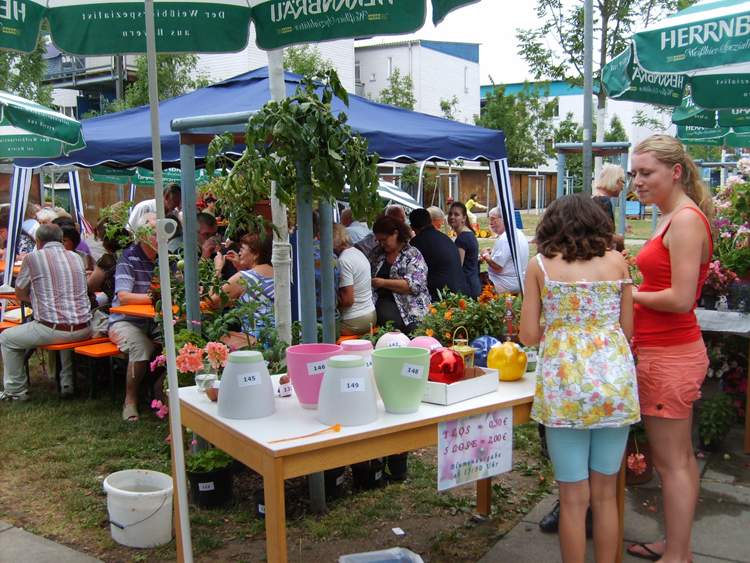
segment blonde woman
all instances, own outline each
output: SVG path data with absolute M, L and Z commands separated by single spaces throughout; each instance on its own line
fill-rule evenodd
M 613 204 L 611 200 L 618 198 L 623 189 L 627 184 L 627 179 L 625 171 L 620 166 L 613 164 L 607 164 L 602 169 L 594 186 L 592 198 L 599 203 L 600 203 L 612 221 L 612 229 L 614 230 L 615 221 Z M 613 238 L 613 242 L 617 250 L 621 251 L 625 249 L 624 242 L 624 236 L 620 234 L 615 234 Z
M 643 276 L 643 283 L 634 294 L 635 310 L 634 342 L 637 348 L 637 371 L 641 412 L 662 484 L 666 541 L 628 546 L 628 552 L 633 555 L 666 563 L 688 563 L 691 558 L 691 530 L 700 487 L 699 474 L 691 440 L 693 403 L 698 398 L 708 365 L 706 349 L 693 311 L 707 273 L 713 249 L 712 230 L 714 212 L 712 199 L 692 159 L 678 140 L 666 135 L 654 135 L 638 143 L 631 160 L 634 186 L 642 202 L 657 206 L 662 215 L 653 237 L 638 254 L 637 261 Z

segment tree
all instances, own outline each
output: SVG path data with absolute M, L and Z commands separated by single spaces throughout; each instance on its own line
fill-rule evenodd
M 31 54 L 22 54 L 6 51 L 0 51 L 0 89 L 34 101 L 48 107 L 52 105 L 52 86 L 41 86 L 48 65 L 44 57 L 46 50 L 46 41 L 43 39 L 38 41 L 36 49 Z
M 190 54 L 178 55 L 156 55 L 157 68 L 158 94 L 159 101 L 167 100 L 206 86 L 212 83 L 210 76 L 203 72 L 197 72 L 197 78 L 192 77 L 198 63 L 198 56 Z M 110 102 L 102 98 L 101 102 L 100 111 L 87 112 L 82 119 L 142 106 L 149 104 L 148 89 L 148 68 L 147 56 L 136 57 L 136 71 L 138 78 L 135 82 L 126 86 L 124 99 Z
M 572 85 L 582 87 L 584 72 L 583 58 L 584 36 L 584 7 L 582 2 L 566 7 L 563 0 L 537 0 L 537 15 L 542 24 L 537 29 L 517 29 L 516 37 L 519 41 L 519 54 L 527 61 L 534 77 L 565 81 Z M 594 88 L 597 99 L 599 134 L 596 140 L 601 143 L 604 130 L 604 112 L 607 97 L 606 92 L 601 86 L 601 70 L 608 61 L 624 49 L 636 29 L 640 29 L 673 12 L 693 4 L 697 0 L 598 0 L 594 5 L 594 41 L 595 47 L 594 62 Z
M 413 110 L 416 103 L 416 99 L 413 94 L 414 88 L 413 81 L 410 75 L 405 75 L 402 79 L 399 68 L 395 68 L 392 74 L 389 78 L 389 86 L 381 91 L 376 101 L 386 104 Z
M 574 113 L 568 112 L 565 119 L 561 121 L 555 134 L 555 143 L 581 143 L 583 139 L 583 129 L 582 125 L 574 120 Z M 565 167 L 566 175 L 581 178 L 583 173 L 582 154 L 579 153 L 565 154 Z
M 536 168 L 555 155 L 551 141 L 554 137 L 553 120 L 557 99 L 545 100 L 549 93 L 548 84 L 532 85 L 525 81 L 522 88 L 517 94 L 506 94 L 506 85 L 493 83 L 493 90 L 487 93 L 485 106 L 480 115 L 474 117 L 475 125 L 504 131 L 506 139 L 506 149 L 510 166 L 532 168 Z
M 626 142 L 630 140 L 625 129 L 618 115 L 615 113 L 610 123 L 610 128 L 604 133 L 604 142 Z
M 330 70 L 334 70 L 334 63 L 329 59 L 324 59 L 317 46 L 305 45 L 287 47 L 284 51 L 283 62 L 284 69 L 305 76 L 314 76 L 317 74 L 323 74 Z
M 458 120 L 455 116 L 455 111 L 459 103 L 459 100 L 455 94 L 451 100 L 443 100 L 441 97 L 439 104 L 444 117 L 451 120 Z

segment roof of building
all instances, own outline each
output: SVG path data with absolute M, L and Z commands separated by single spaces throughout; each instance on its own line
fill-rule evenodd
M 549 81 L 549 97 L 583 95 L 583 89 L 576 86 L 572 86 L 561 80 Z M 506 95 L 511 94 L 516 94 L 521 91 L 524 83 L 514 83 L 510 84 L 505 84 L 505 91 Z M 485 99 L 487 91 L 492 91 L 493 85 L 484 85 L 480 87 L 480 99 Z M 530 82 L 531 85 L 544 83 L 541 81 Z
M 369 45 L 355 46 L 355 50 L 373 49 L 376 48 L 402 46 L 417 44 L 425 48 L 430 49 L 472 62 L 479 64 L 479 44 L 471 43 L 452 42 L 421 40 L 418 39 L 410 41 L 402 41 Z

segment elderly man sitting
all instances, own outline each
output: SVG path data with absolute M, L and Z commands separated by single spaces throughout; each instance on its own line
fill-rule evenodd
M 91 316 L 87 287 L 87 278 L 82 262 L 76 253 L 68 251 L 62 245 L 62 230 L 55 224 L 42 224 L 35 233 L 37 249 L 25 257 L 16 281 L 15 294 L 19 299 L 31 302 L 35 320 L 6 330 L 0 334 L 4 367 L 4 390 L 0 395 L 0 401 L 29 401 L 28 383 L 24 371 L 24 354 L 26 350 L 37 346 L 86 340 L 91 332 L 90 320 Z M 61 355 L 61 392 L 63 398 L 73 397 L 73 375 L 72 350 L 62 350 Z
M 498 236 L 493 249 L 485 249 L 480 255 L 487 263 L 489 277 L 498 293 L 518 293 L 521 288 L 512 258 L 508 238 L 499 207 L 495 207 L 488 212 L 491 230 Z M 526 270 L 529 260 L 529 243 L 524 233 L 516 228 L 518 245 L 519 261 L 522 270 L 520 278 L 522 284 L 525 278 Z
M 109 338 L 120 350 L 128 355 L 128 364 L 126 374 L 126 395 L 122 415 L 123 420 L 130 422 L 138 421 L 137 399 L 139 386 L 149 367 L 149 362 L 154 351 L 153 339 L 158 337 L 157 326 L 148 319 L 111 312 L 109 320 Z M 138 227 L 151 226 L 150 233 L 143 233 L 139 241 L 122 252 L 116 269 L 115 280 L 115 296 L 112 303 L 112 308 L 123 305 L 152 304 L 148 292 L 154 276 L 155 263 L 158 253 L 158 244 L 156 239 L 155 228 L 157 219 L 155 214 L 145 214 Z

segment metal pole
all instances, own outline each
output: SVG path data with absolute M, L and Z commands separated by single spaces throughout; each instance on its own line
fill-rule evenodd
M 323 341 L 329 343 L 336 343 L 335 328 L 336 289 L 334 285 L 334 270 L 332 228 L 332 205 L 327 202 L 321 202 L 319 207 L 320 211 L 320 235 L 321 269 L 322 278 L 321 284 L 323 335 Z
M 593 95 L 593 0 L 585 0 L 584 37 L 584 100 L 583 123 L 583 194 L 592 195 L 591 181 L 592 177 L 592 125 L 593 119 L 592 115 Z
M 565 169 L 565 154 L 558 151 L 557 160 L 557 186 L 556 197 L 559 198 L 564 195 Z
M 183 218 L 183 254 L 185 263 L 184 272 L 184 277 L 186 304 L 186 313 L 189 329 L 199 334 L 201 333 L 201 325 L 194 325 L 189 321 L 200 321 L 201 313 L 199 302 L 198 255 L 197 223 L 195 181 L 195 145 L 180 144 L 181 170 L 181 183 Z M 157 207 L 159 209 L 161 200 L 157 198 Z

